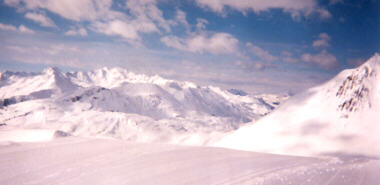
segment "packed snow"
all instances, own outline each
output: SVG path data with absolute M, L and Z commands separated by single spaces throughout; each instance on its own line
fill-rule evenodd
M 372 58 L 362 65 L 355 69 L 344 70 L 334 78 L 326 83 L 294 96 L 273 112 L 256 122 L 243 127 L 225 137 L 214 145 L 230 148 L 284 154 L 313 155 L 327 155 L 333 153 L 341 153 L 356 154 L 374 156 L 380 156 L 380 134 L 380 56 L 376 53 Z
M 376 185 L 380 183 L 380 178 L 378 174 L 380 170 L 380 162 L 374 159 L 358 156 L 335 157 L 325 158 L 315 158 L 297 157 L 238 151 L 220 148 L 183 146 L 162 144 L 133 143 L 120 140 L 102 139 L 89 139 L 66 137 L 47 142 L 31 143 L 10 143 L 4 146 L 0 146 L 0 184 L 13 185 L 27 184 L 42 185 L 48 184 L 63 185 L 78 185 L 89 184 L 93 185 L 148 184 L 200 184 L 245 184 L 256 185 L 303 184 L 319 185 L 324 184 L 344 185 L 357 184 Z

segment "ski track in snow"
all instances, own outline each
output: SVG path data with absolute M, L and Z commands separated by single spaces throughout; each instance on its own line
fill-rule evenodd
M 15 185 L 26 184 L 30 185 L 49 184 L 63 185 L 90 184 L 94 185 L 99 184 L 115 185 L 128 184 L 271 184 L 275 185 L 282 184 L 363 184 L 374 185 L 380 183 L 378 173 L 380 169 L 380 161 L 363 157 L 327 158 L 315 158 L 286 156 L 240 151 L 220 148 L 183 146 L 162 144 L 133 143 L 119 140 L 79 138 L 68 137 L 54 140 L 49 142 L 29 143 L 14 143 L 7 145 L 0 145 L 0 184 Z

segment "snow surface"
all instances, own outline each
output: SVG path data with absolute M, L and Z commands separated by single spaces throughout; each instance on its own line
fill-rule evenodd
M 259 97 L 236 95 L 216 87 L 210 86 L 202 87 L 190 82 L 182 82 L 170 80 L 155 76 L 138 75 L 121 68 L 104 68 L 87 72 L 73 72 L 63 73 L 57 68 L 49 68 L 39 73 L 5 72 L 0 75 L 0 123 L 4 123 L 9 127 L 29 129 L 44 129 L 59 130 L 73 135 L 88 136 L 110 137 L 132 141 L 147 142 L 157 142 L 182 143 L 200 145 L 208 143 L 210 139 L 229 131 L 237 129 L 242 125 L 255 120 L 267 114 L 274 109 L 270 100 L 265 101 Z
M 3 128 L 5 129 L 0 129 L 0 142 L 36 142 L 49 141 L 53 139 L 54 139 L 56 131 L 55 130 L 35 129 L 32 130 L 28 129 L 15 129 Z
M 102 139 L 89 139 L 66 137 L 48 142 L 30 143 L 9 143 L 5 145 L 0 145 L 0 184 L 13 185 L 27 184 L 40 185 L 50 184 L 61 185 L 89 184 L 93 185 L 102 184 L 112 185 L 129 184 L 200 184 L 248 184 L 252 185 L 259 184 L 277 185 L 282 184 L 299 184 L 316 185 L 323 184 L 346 185 L 357 184 L 376 185 L 380 183 L 379 170 L 380 172 L 380 160 L 357 156 L 346 156 L 323 158 L 313 158 L 285 156 L 232 150 L 220 148 L 183 146 L 162 144 L 133 143 L 120 140 Z
M 342 153 L 357 154 L 373 156 L 380 156 L 380 121 L 380 56 L 376 53 L 372 58 L 362 65 L 355 69 L 351 69 L 343 71 L 334 78 L 326 83 L 295 96 L 291 98 L 274 111 L 253 124 L 249 124 L 228 135 L 214 145 L 218 146 L 246 150 L 285 154 L 312 155 L 324 155 L 334 153 Z
M 380 56 L 376 54 L 366 63 L 356 69 L 344 71 L 328 82 L 291 98 L 272 112 L 287 96 L 263 95 L 259 96 L 247 95 L 238 90 L 226 91 L 213 86 L 201 87 L 189 82 L 181 82 L 164 79 L 158 76 L 137 75 L 120 68 L 105 68 L 88 72 L 76 72 L 62 73 L 58 68 L 49 68 L 40 73 L 6 72 L 0 74 L 0 184 L 138 184 L 345 184 L 380 184 L 380 147 L 380 115 Z M 272 153 L 306 155 L 312 155 L 315 157 L 301 157 L 240 151 L 223 148 L 184 146 L 159 143 L 160 142 L 180 144 L 208 145 Z

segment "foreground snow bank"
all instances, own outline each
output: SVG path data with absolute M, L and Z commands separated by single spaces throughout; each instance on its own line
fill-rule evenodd
M 42 143 L 24 143 L 7 146 L 0 146 L 0 184 L 14 185 L 25 184 L 33 184 L 38 185 L 52 184 L 59 185 L 68 184 L 72 185 L 87 184 L 95 185 L 100 184 L 114 185 L 125 184 L 246 184 L 271 184 L 275 185 L 286 184 L 343 184 L 347 185 L 354 184 L 360 184 L 375 185 L 380 184 L 378 173 L 380 169 L 380 161 L 363 157 L 317 158 L 293 157 L 231 150 L 219 148 L 181 146 L 158 144 L 146 144 L 132 143 L 118 140 L 92 139 L 82 139 L 69 137 Z
M 13 130 L 7 129 L 0 129 L 0 142 L 35 142 L 50 141 L 56 137 L 59 137 L 59 135 L 64 135 L 64 133 L 63 132 L 49 129 L 15 129 L 17 130 L 11 129 Z

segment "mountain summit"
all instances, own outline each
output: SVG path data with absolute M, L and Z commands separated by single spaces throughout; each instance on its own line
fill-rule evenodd
M 380 144 L 380 58 L 379 54 L 376 54 L 358 68 L 345 70 L 329 81 L 319 86 L 310 89 L 293 97 L 273 112 L 254 123 L 243 127 L 224 138 L 216 145 L 238 149 L 270 152 L 275 153 L 309 155 L 319 154 L 344 153 L 372 155 L 380 156 L 380 147 L 372 147 Z

